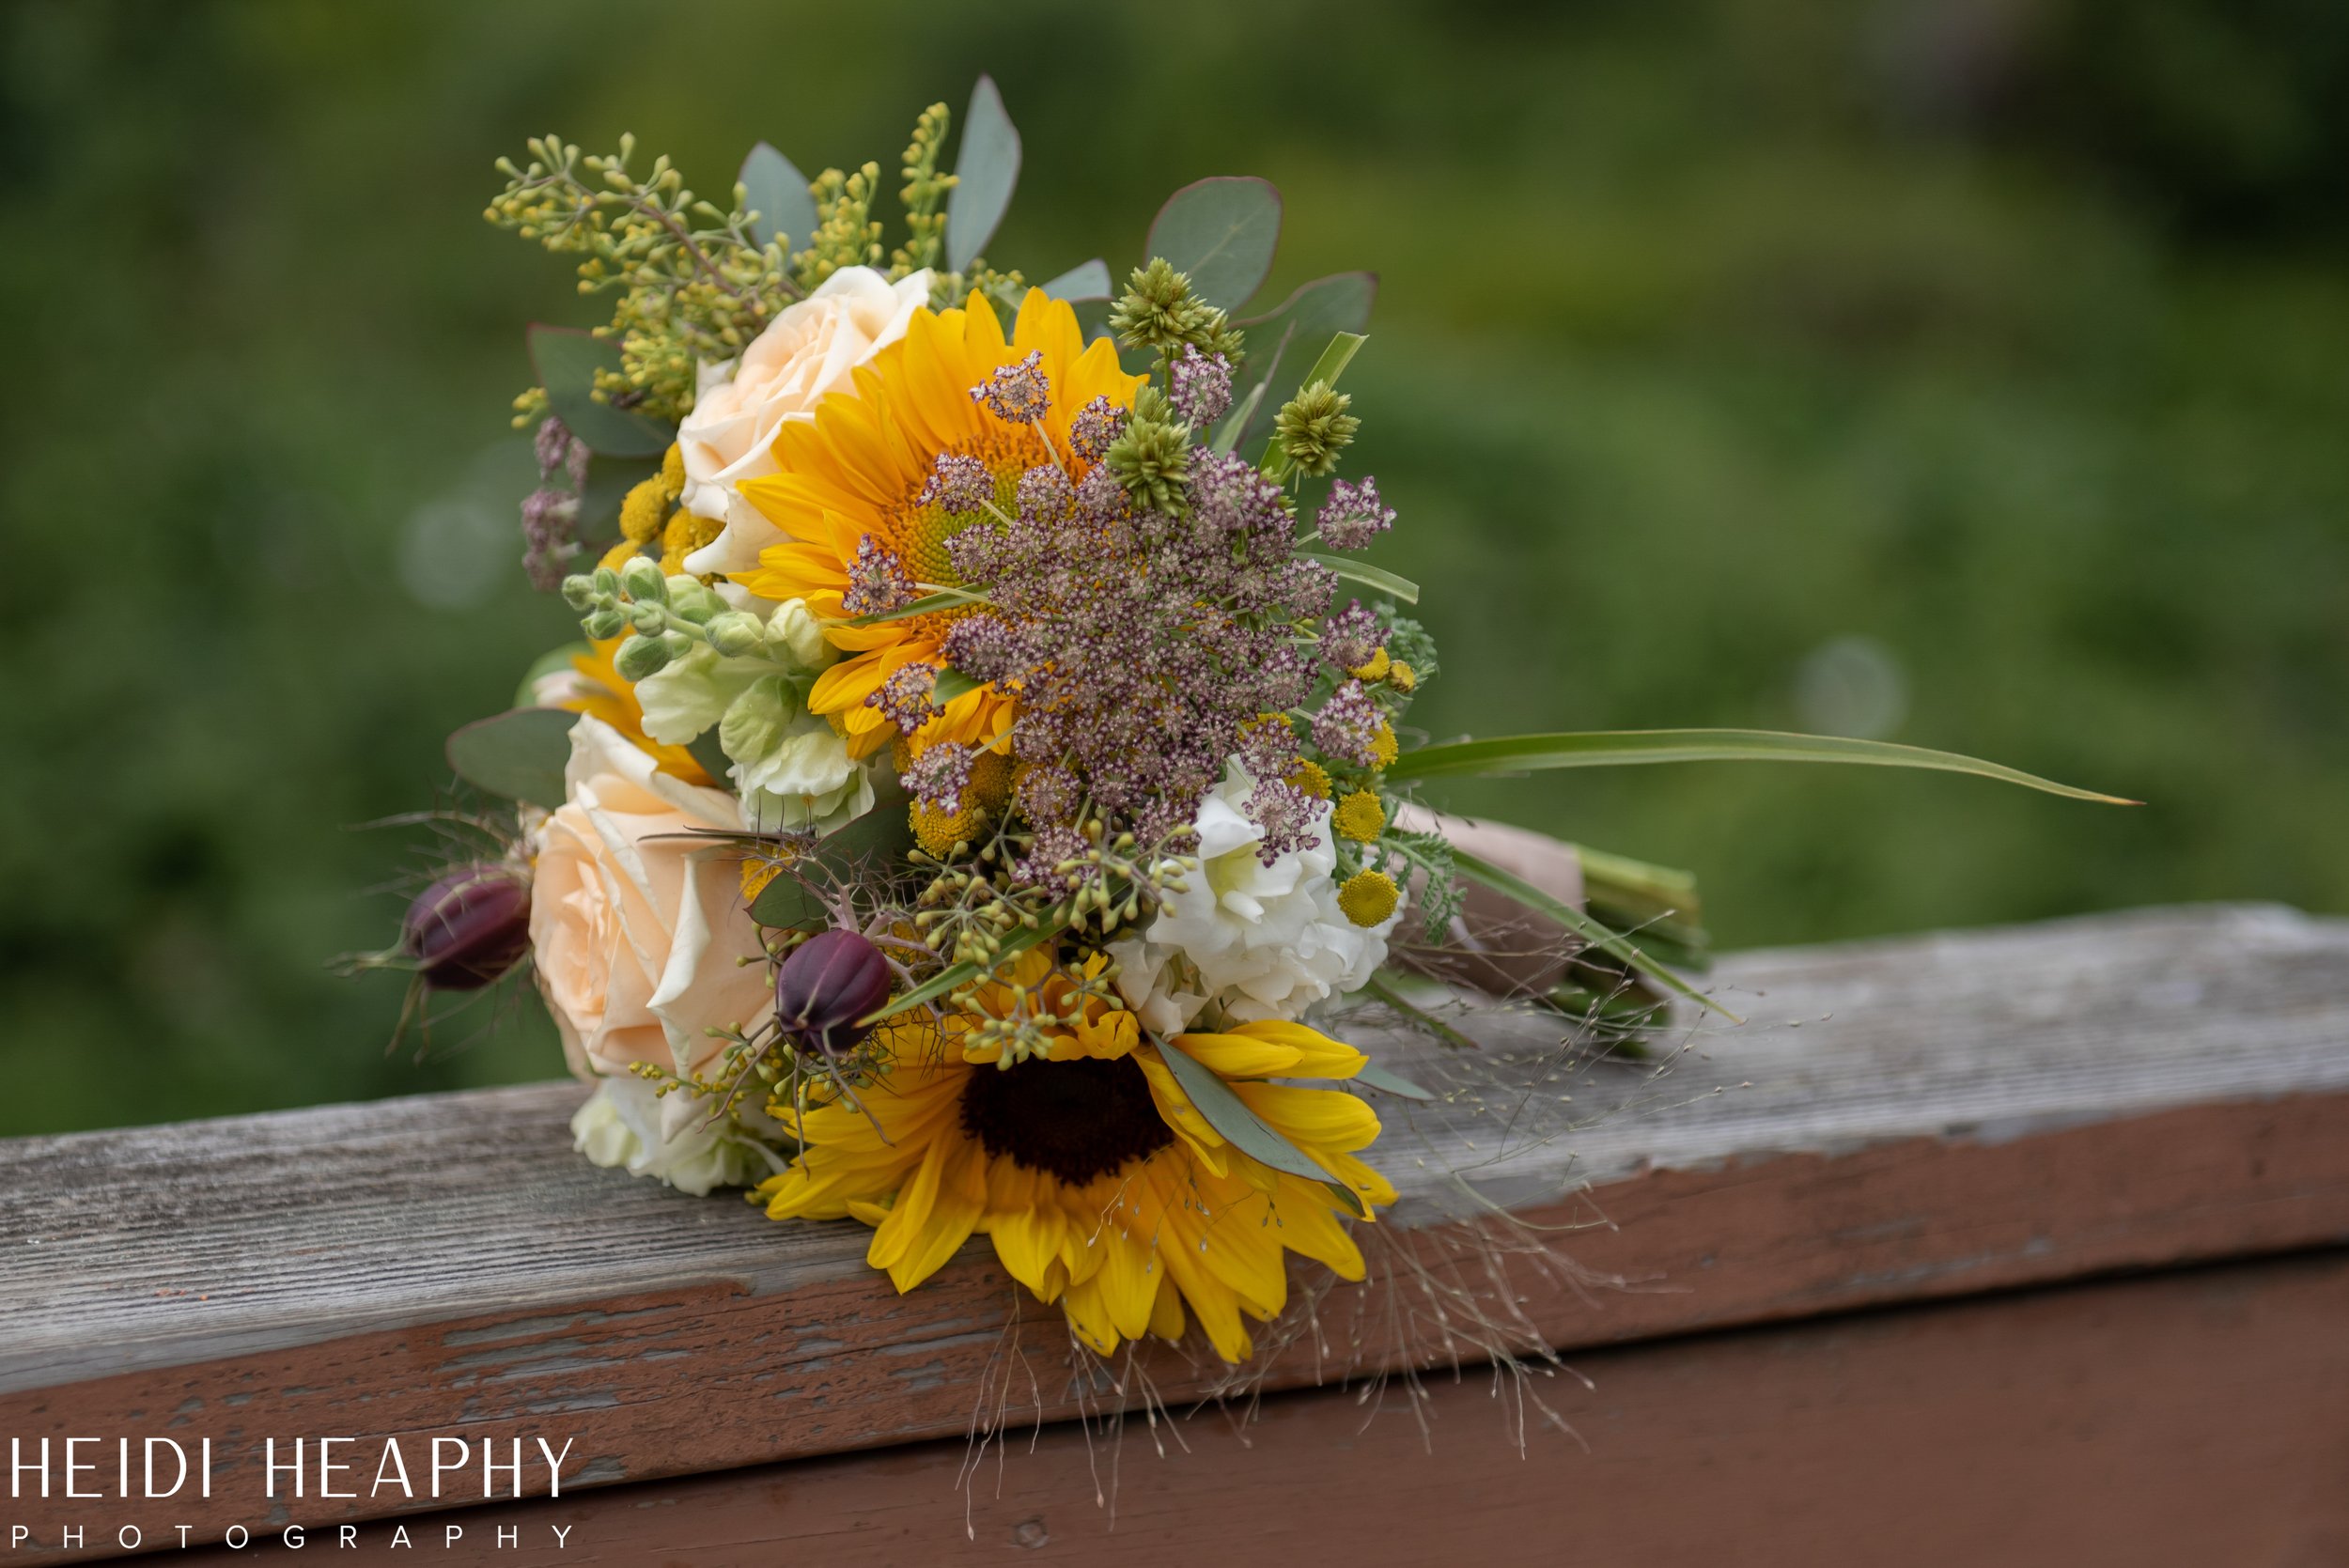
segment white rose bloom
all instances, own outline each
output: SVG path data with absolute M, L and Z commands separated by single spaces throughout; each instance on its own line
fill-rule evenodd
M 1231 1021 L 1293 1019 L 1316 1003 L 1360 988 L 1386 957 L 1386 937 L 1400 918 L 1400 910 L 1376 927 L 1355 926 L 1340 909 L 1333 875 L 1335 857 L 1326 806 L 1316 820 L 1313 843 L 1265 866 L 1256 852 L 1263 830 L 1243 812 L 1254 782 L 1237 759 L 1228 764 L 1223 783 L 1203 801 L 1196 819 L 1201 866 L 1188 876 L 1186 891 L 1169 893 L 1142 937 L 1109 944 L 1121 968 L 1116 984 L 1145 1027 L 1163 1035 L 1188 1027 L 1212 1001 Z
M 740 482 L 777 472 L 770 447 L 786 422 L 811 419 L 825 396 L 852 389 L 851 373 L 902 336 L 912 315 L 929 302 L 931 272 L 920 271 L 893 285 L 873 268 L 848 266 L 834 272 L 807 298 L 784 309 L 738 359 L 700 367 L 695 405 L 678 427 L 678 442 L 687 475 L 681 503 L 690 513 L 724 523 L 719 537 L 684 558 L 684 570 L 695 575 L 741 572 L 757 566 L 760 551 L 782 540 L 781 532 L 739 495 Z
M 659 1096 L 653 1085 L 633 1076 L 605 1078 L 570 1121 L 576 1148 L 596 1164 L 661 1181 L 691 1195 L 705 1196 L 715 1188 L 751 1186 L 782 1170 L 785 1162 L 769 1139 L 780 1139 L 784 1129 L 757 1109 L 739 1102 L 728 1115 L 714 1115 L 715 1106 L 707 1098 L 679 1091 Z

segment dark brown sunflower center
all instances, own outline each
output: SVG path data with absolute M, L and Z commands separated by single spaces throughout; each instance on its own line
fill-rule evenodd
M 961 1103 L 960 1123 L 988 1151 L 1075 1186 L 1112 1172 L 1173 1142 L 1173 1134 L 1159 1114 L 1142 1068 L 1130 1056 L 1106 1060 L 1086 1058 L 1064 1062 L 1030 1061 L 1004 1070 L 984 1065 L 971 1072 Z

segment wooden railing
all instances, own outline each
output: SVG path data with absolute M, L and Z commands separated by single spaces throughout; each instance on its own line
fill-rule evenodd
M 2267 908 L 2199 908 L 1731 957 L 1713 983 L 1745 1025 L 1706 1024 L 1660 1060 L 1572 1063 L 1555 1053 L 1556 1026 L 1513 1014 L 1468 1019 L 1488 1060 L 1517 1064 L 1516 1092 L 1473 1094 L 1439 1048 L 1374 1041 L 1382 1059 L 1448 1094 L 1427 1107 L 1381 1099 L 1406 1201 L 1380 1230 L 1372 1283 L 1334 1292 L 1268 1370 L 1261 1405 L 1195 1407 L 1221 1366 L 1159 1348 L 1107 1381 L 1075 1379 L 1059 1314 L 1020 1301 L 982 1244 L 904 1297 L 863 1265 L 861 1225 L 775 1225 L 738 1200 L 695 1200 L 586 1164 L 568 1149 L 569 1082 L 1 1143 L 0 1426 L 21 1466 L 50 1442 L 49 1498 L 23 1469 L 0 1529 L 28 1531 L 10 1561 L 109 1555 L 132 1537 L 194 1562 L 282 1554 L 288 1524 L 336 1560 L 681 1562 L 922 1562 L 1029 1547 L 1036 1560 L 1156 1562 L 2326 1562 L 2349 1560 L 2349 924 Z M 210 1457 L 210 1496 L 117 1498 L 117 1438 L 129 1438 L 133 1490 L 148 1436 Z M 425 1495 L 436 1437 L 468 1445 L 436 1498 L 370 1487 L 395 1437 L 412 1490 Z M 1417 1366 L 1441 1374 L 1366 1400 L 1340 1377 Z M 484 1439 L 504 1498 L 519 1439 L 524 1500 L 483 1502 Z M 1115 1429 L 1071 1419 L 1146 1399 L 1160 1412 Z M 262 1469 L 305 1439 L 303 1496 Z M 1495 1342 L 1515 1349 L 1530 1382 L 1470 1365 Z M 1002 1412 L 1018 1430 L 979 1451 L 973 1417 Z M 84 1469 L 73 1499 L 56 1483 L 70 1438 Z M 537 1440 L 566 1451 L 552 1498 Z M 343 1470 L 321 1498 L 317 1439 Z

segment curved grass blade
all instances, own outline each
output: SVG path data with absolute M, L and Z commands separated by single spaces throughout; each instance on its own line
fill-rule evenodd
M 1349 557 L 1305 552 L 1303 557 L 1328 567 L 1339 577 L 1377 590 L 1406 603 L 1415 605 L 1419 602 L 1419 587 L 1412 581 Z
M 2077 800 L 2132 806 L 2142 802 L 2071 786 L 1997 764 L 1955 753 L 1889 742 L 1756 730 L 1683 729 L 1675 730 L 1571 732 L 1463 741 L 1421 748 L 1399 757 L 1385 772 L 1392 781 L 1450 776 L 1476 776 L 1572 768 L 1714 761 L 1766 761 L 1870 765 L 1972 774 Z
M 1558 923 L 1589 943 L 1676 993 L 1736 1023 L 1743 1020 L 1641 951 L 1634 943 L 1561 900 L 1500 867 L 1455 846 L 1454 862 L 1456 874 L 1513 899 Z

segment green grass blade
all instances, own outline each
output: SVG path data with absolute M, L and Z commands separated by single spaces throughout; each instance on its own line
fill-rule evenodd
M 2105 803 L 2134 805 L 2141 802 L 2063 784 L 1997 764 L 1961 754 L 1889 742 L 1755 730 L 1685 729 L 1677 730 L 1574 732 L 1461 741 L 1418 749 L 1398 758 L 1385 772 L 1392 782 L 1445 776 L 1477 776 L 1569 768 L 1716 761 L 1767 761 L 1866 765 L 1956 772 L 2010 783 L 2066 798 Z
M 1513 899 L 1560 924 L 1590 944 L 1672 990 L 1733 1021 L 1743 1020 L 1641 952 L 1634 943 L 1561 900 L 1496 865 L 1455 847 L 1454 860 L 1456 874 Z
M 1348 557 L 1306 552 L 1304 558 L 1327 567 L 1338 576 L 1388 595 L 1407 604 L 1416 605 L 1419 601 L 1419 586 L 1412 581 Z

